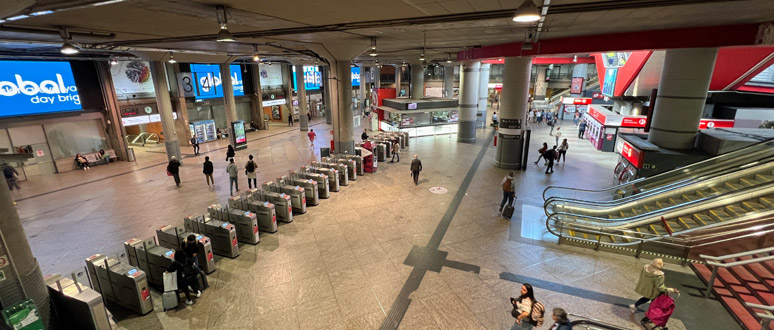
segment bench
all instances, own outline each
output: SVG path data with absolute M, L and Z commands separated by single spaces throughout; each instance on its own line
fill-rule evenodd
M 102 158 L 98 152 L 92 153 L 86 153 L 82 155 L 87 159 L 89 166 L 91 166 L 103 164 L 107 164 L 106 160 Z M 104 152 L 110 156 L 108 161 L 117 161 L 118 159 L 114 150 L 113 149 L 109 149 Z

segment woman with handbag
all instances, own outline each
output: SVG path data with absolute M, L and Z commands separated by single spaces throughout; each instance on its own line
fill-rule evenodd
M 512 315 L 516 320 L 511 330 L 528 330 L 533 329 L 534 326 L 531 319 L 531 315 L 533 307 L 533 304 L 535 300 L 532 286 L 526 283 L 522 285 L 519 298 L 511 298 L 511 302 L 513 306 Z

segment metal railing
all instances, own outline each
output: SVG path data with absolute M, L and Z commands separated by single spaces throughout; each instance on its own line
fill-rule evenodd
M 705 298 L 708 298 L 714 286 L 714 282 L 717 276 L 718 270 L 721 268 L 726 268 L 743 265 L 754 263 L 760 263 L 765 261 L 774 260 L 774 247 L 761 249 L 738 253 L 721 256 L 716 256 L 700 255 L 701 258 L 706 260 L 705 263 L 709 266 L 713 266 L 712 273 L 708 282 L 707 290 L 705 292 Z M 724 260 L 735 259 L 742 257 L 750 256 L 757 254 L 770 254 L 765 257 L 758 257 L 726 263 Z
M 611 330 L 633 330 L 629 328 L 622 328 L 618 326 L 595 319 L 579 315 L 578 314 L 568 313 L 568 316 L 575 318 L 580 318 L 580 320 L 576 320 L 571 322 L 573 329 L 594 330 L 600 329 Z
M 746 302 L 745 301 L 745 305 L 750 308 L 754 308 L 763 310 L 763 313 L 757 312 L 756 311 L 755 315 L 761 318 L 761 330 L 770 330 L 769 324 L 770 325 L 774 319 L 774 314 L 771 312 L 774 312 L 774 306 L 768 306 Z
M 159 143 L 161 137 L 157 133 L 147 132 L 143 132 L 136 135 L 126 135 L 125 138 L 128 144 L 133 145 L 145 146 L 145 145 L 150 143 L 155 144 Z

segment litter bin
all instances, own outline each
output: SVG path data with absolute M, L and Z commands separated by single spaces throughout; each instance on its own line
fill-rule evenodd
M 136 161 L 135 154 L 133 148 L 128 148 L 126 149 L 127 157 L 127 161 L 132 162 Z

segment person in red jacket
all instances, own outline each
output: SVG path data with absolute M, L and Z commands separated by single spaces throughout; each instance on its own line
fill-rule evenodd
M 314 141 L 316 137 L 316 133 L 314 133 L 313 129 L 310 129 L 310 133 L 309 131 L 308 135 L 310 142 L 310 148 L 314 148 Z

